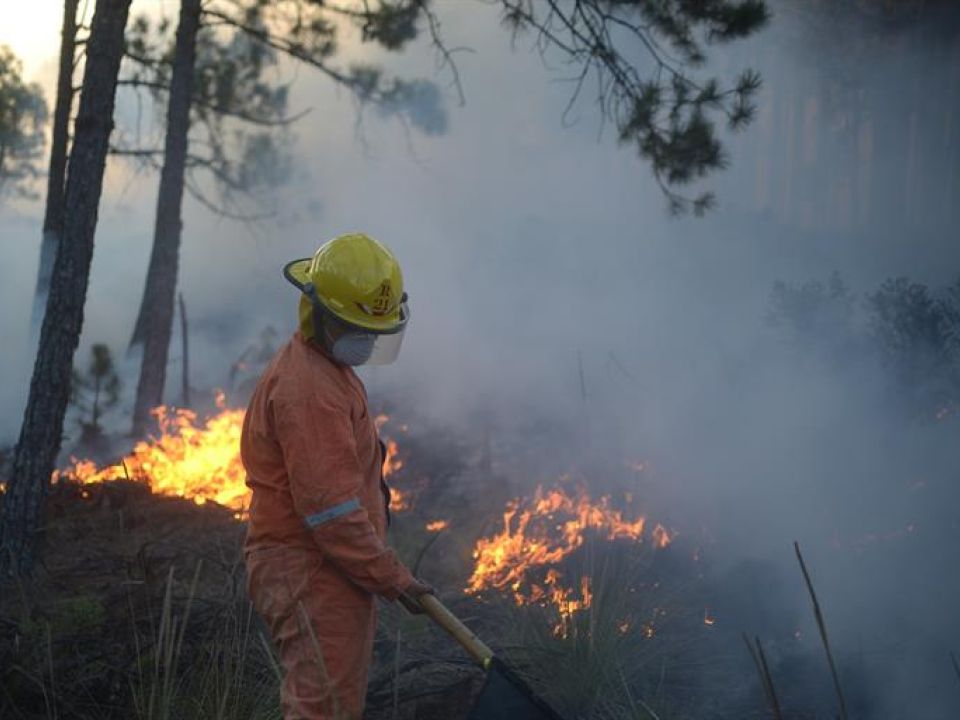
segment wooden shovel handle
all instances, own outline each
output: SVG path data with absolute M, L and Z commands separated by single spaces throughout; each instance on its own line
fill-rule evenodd
M 423 594 L 416 599 L 429 616 L 455 639 L 483 668 L 487 670 L 494 654 L 492 650 L 481 640 L 432 594 Z

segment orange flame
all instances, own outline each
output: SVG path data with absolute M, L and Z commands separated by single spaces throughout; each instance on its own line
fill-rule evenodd
M 582 489 L 574 496 L 561 489 L 544 490 L 540 485 L 531 501 L 512 500 L 503 515 L 503 530 L 494 536 L 479 538 L 474 550 L 475 567 L 464 591 L 474 595 L 488 588 L 511 593 L 516 605 L 535 604 L 552 605 L 561 616 L 560 633 L 565 632 L 570 617 L 575 613 L 590 606 L 592 598 L 589 578 L 581 578 L 579 599 L 574 598 L 574 591 L 564 585 L 557 565 L 584 544 L 588 531 L 598 533 L 608 541 L 623 538 L 642 541 L 648 521 L 642 515 L 635 520 L 625 520 L 622 511 L 612 508 L 610 496 L 603 496 L 595 502 Z M 658 523 L 648 535 L 655 548 L 665 548 L 672 540 L 671 532 Z M 544 570 L 543 580 L 534 579 Z
M 86 485 L 127 477 L 128 473 L 147 482 L 155 494 L 191 498 L 199 505 L 211 500 L 239 512 L 249 505 L 249 490 L 245 483 L 245 472 L 238 453 L 244 410 L 222 408 L 220 413 L 198 424 L 196 412 L 184 409 L 171 409 L 161 406 L 152 411 L 158 422 L 159 436 L 138 442 L 132 451 L 118 463 L 100 468 L 93 461 L 71 458 L 74 466 L 53 472 L 52 482 L 68 476 Z
M 449 521 L 441 519 L 437 520 L 431 521 L 425 525 L 425 529 L 429 532 L 441 532 L 449 527 Z
M 384 474 L 388 476 L 392 475 L 404 467 L 404 461 L 398 457 L 399 449 L 397 443 L 392 439 L 385 439 L 386 453 L 384 460 L 383 467 Z
M 390 438 L 383 437 L 386 450 L 383 466 L 384 477 L 388 478 L 404 468 L 404 461 L 399 455 L 399 447 L 396 441 Z M 402 511 L 411 509 L 413 505 L 414 493 L 409 490 L 404 490 L 391 486 L 390 491 L 391 495 L 390 506 L 390 511 Z M 388 415 L 380 414 L 375 419 L 378 432 L 389 419 Z M 406 426 L 401 426 L 401 431 L 406 431 Z
M 138 442 L 130 453 L 119 462 L 102 468 L 90 460 L 71 458 L 72 466 L 53 472 L 52 482 L 68 477 L 86 485 L 131 476 L 147 483 L 155 494 L 188 498 L 199 504 L 212 501 L 234 510 L 238 520 L 249 505 L 250 492 L 245 483 L 245 472 L 239 454 L 240 437 L 245 410 L 227 408 L 223 394 L 218 392 L 217 404 L 221 412 L 201 422 L 194 411 L 159 406 L 152 411 L 158 422 L 159 436 Z M 397 458 L 397 444 L 389 440 L 383 473 L 389 475 L 403 465 Z M 393 488 L 391 510 L 403 510 L 402 493 Z
M 411 493 L 399 489 L 395 487 L 390 487 L 390 508 L 391 512 L 409 510 L 412 506 Z

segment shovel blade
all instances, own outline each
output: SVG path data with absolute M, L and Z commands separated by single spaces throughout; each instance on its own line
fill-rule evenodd
M 467 720 L 563 720 L 563 718 L 533 693 L 527 685 L 515 675 L 494 656 L 483 687 Z

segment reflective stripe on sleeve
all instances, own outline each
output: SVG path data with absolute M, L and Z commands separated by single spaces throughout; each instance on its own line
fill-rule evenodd
M 309 515 L 305 519 L 308 526 L 314 528 L 361 508 L 359 499 L 353 498 L 321 512 Z

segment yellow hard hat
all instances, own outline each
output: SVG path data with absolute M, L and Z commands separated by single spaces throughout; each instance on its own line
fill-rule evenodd
M 351 233 L 336 237 L 322 245 L 311 258 L 304 258 L 292 261 L 284 267 L 284 276 L 303 293 L 300 304 L 300 330 L 307 340 L 314 339 L 317 312 L 327 311 L 351 330 L 379 335 L 402 335 L 408 316 L 401 269 L 397 260 L 390 250 L 369 236 L 361 233 Z M 399 348 L 399 336 L 394 343 Z

